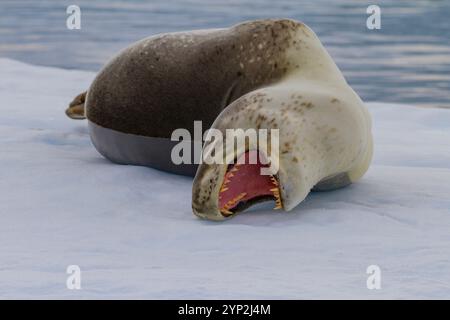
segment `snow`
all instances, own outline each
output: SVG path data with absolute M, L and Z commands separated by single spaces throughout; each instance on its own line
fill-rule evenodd
M 270 203 L 222 223 L 198 220 L 191 212 L 191 179 L 161 172 L 150 168 L 116 165 L 102 158 L 90 143 L 85 122 L 67 119 L 63 111 L 74 96 L 88 87 L 95 73 L 33 66 L 7 59 L 0 60 L 0 298 L 170 298 L 174 299 L 271 298 L 364 298 L 375 299 L 398 298 L 450 298 L 450 110 L 368 102 L 374 125 L 375 155 L 371 168 L 360 182 L 339 191 L 312 194 L 291 213 L 272 212 Z M 66 289 L 66 267 L 79 264 L 81 271 L 81 290 Z M 368 265 L 378 265 L 381 270 L 381 290 L 369 290 L 366 285 Z

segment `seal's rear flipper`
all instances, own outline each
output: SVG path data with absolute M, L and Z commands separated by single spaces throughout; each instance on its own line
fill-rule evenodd
M 84 119 L 86 118 L 85 113 L 85 100 L 87 92 L 83 92 L 75 97 L 74 99 L 69 105 L 65 112 L 67 116 L 73 119 L 78 119 L 76 120 Z

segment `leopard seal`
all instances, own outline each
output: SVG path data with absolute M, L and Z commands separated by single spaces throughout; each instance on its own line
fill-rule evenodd
M 214 220 L 224 220 L 256 202 L 273 199 L 277 208 L 291 210 L 305 198 L 310 190 L 331 190 L 345 186 L 359 179 L 368 169 L 372 155 L 371 118 L 362 101 L 346 82 L 340 71 L 313 31 L 301 22 L 288 19 L 267 19 L 245 22 L 228 28 L 161 34 L 144 39 L 123 50 L 102 68 L 87 91 L 77 96 L 65 112 L 69 117 L 78 119 L 86 117 L 92 142 L 100 153 L 116 163 L 148 166 L 174 173 L 194 176 L 192 195 L 192 210 L 198 217 Z M 222 131 L 230 128 L 243 129 L 279 129 L 280 151 L 276 160 L 279 171 L 267 177 L 258 177 L 255 165 L 211 164 L 188 164 L 176 165 L 171 161 L 170 152 L 175 143 L 170 138 L 175 129 L 184 128 L 193 134 L 195 121 L 202 121 L 204 128 L 212 128 Z M 238 151 L 237 158 L 243 158 L 256 151 L 268 158 L 271 147 L 263 151 L 255 145 L 248 145 Z M 217 143 L 209 141 L 203 147 Z M 257 169 L 264 166 L 260 163 L 256 163 Z

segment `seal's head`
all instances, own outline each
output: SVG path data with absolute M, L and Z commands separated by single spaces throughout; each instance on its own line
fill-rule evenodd
M 257 107 L 261 104 L 271 104 L 271 98 L 268 103 L 266 93 L 256 92 L 245 96 L 233 103 L 220 114 L 213 125 L 213 129 L 208 132 L 203 150 L 202 163 L 199 167 L 193 183 L 193 194 L 192 203 L 193 211 L 198 217 L 214 220 L 223 220 L 236 214 L 259 202 L 266 201 L 274 201 L 276 209 L 284 208 L 283 201 L 284 185 L 289 185 L 286 179 L 289 176 L 285 174 L 286 160 L 284 155 L 280 157 L 279 152 L 286 147 L 280 148 L 279 129 L 281 120 L 275 109 L 268 107 Z M 288 132 L 287 128 L 283 128 L 283 132 Z
M 217 118 L 212 126 L 214 134 L 206 136 L 202 160 L 193 183 L 192 204 L 193 212 L 199 217 L 212 220 L 224 220 L 260 201 L 273 200 L 277 209 L 291 210 L 304 200 L 311 190 L 331 190 L 343 187 L 357 180 L 366 172 L 371 160 L 372 148 L 369 119 L 362 103 L 346 84 L 331 86 L 324 82 L 314 82 L 298 79 L 294 84 L 282 82 L 252 92 L 231 103 Z

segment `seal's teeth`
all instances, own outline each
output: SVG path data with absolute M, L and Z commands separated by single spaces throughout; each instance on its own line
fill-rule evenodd
M 244 192 L 239 195 L 240 199 L 244 198 L 244 197 L 248 194 Z
M 228 216 L 228 215 L 232 215 L 233 213 L 227 209 L 223 208 L 220 210 L 221 213 Z
M 234 213 L 228 210 L 236 205 L 235 204 L 247 195 L 247 193 L 243 192 L 234 198 L 228 201 L 220 210 L 220 212 L 226 215 L 231 215 Z
M 276 188 L 270 189 L 270 190 L 273 194 L 275 198 L 275 205 L 274 210 L 282 209 L 282 204 L 280 195 L 280 191 L 278 187 Z
M 270 178 L 272 182 L 275 186 L 278 186 L 278 183 L 274 176 L 271 176 Z
M 240 200 L 245 197 L 247 193 L 244 192 L 244 193 L 239 194 L 239 195 L 232 199 L 233 200 L 228 201 L 227 205 L 229 204 L 230 206 L 234 205 Z
M 227 186 L 230 181 L 229 179 L 225 178 L 220 189 L 220 193 L 224 192 L 228 190 Z
M 282 209 L 282 206 L 281 199 L 278 198 L 277 200 L 276 198 L 274 210 Z

